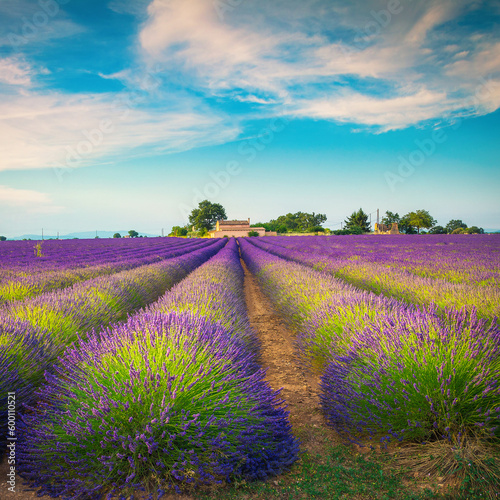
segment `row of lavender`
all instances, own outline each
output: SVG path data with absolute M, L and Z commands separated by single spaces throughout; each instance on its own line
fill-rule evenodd
M 187 241 L 181 238 L 142 238 L 130 239 L 100 239 L 78 240 L 14 241 L 3 242 L 0 248 L 0 278 L 4 272 L 21 272 L 28 273 L 40 271 L 67 269 L 92 265 L 96 262 L 112 262 L 126 258 L 137 252 L 158 251 L 156 250 Z
M 92 265 L 83 266 L 83 262 L 73 262 L 74 267 L 68 267 L 68 263 L 58 268 L 58 261 L 50 261 L 49 266 L 54 266 L 49 269 L 38 269 L 32 273 L 18 272 L 4 278 L 0 285 L 0 304 L 10 301 L 19 300 L 70 286 L 76 283 L 100 276 L 111 275 L 120 271 L 132 269 L 178 256 L 206 245 L 206 241 L 176 239 L 172 241 L 160 240 L 160 244 L 145 246 L 136 244 L 135 240 L 130 240 L 127 247 L 125 251 L 114 254 L 96 252 L 93 256 Z M 62 253 L 63 246 L 59 249 Z M 122 251 L 126 248 L 121 246 Z M 97 250 L 100 245 L 96 245 Z
M 5 441 L 8 392 L 16 392 L 16 400 L 20 403 L 31 403 L 34 391 L 42 382 L 45 371 L 51 371 L 60 355 L 74 342 L 85 337 L 86 332 L 126 319 L 128 314 L 155 301 L 174 285 L 220 250 L 225 242 L 213 241 L 197 250 L 177 257 L 109 276 L 92 279 L 62 290 L 48 293 L 24 301 L 10 302 L 0 308 L 0 444 Z
M 160 496 L 168 488 L 182 489 L 190 486 L 231 481 L 235 478 L 260 479 L 280 472 L 298 458 L 298 444 L 291 434 L 289 423 L 278 396 L 264 381 L 264 374 L 256 362 L 258 343 L 248 321 L 243 296 L 243 275 L 234 239 L 210 260 L 193 272 L 147 310 L 131 318 L 125 323 L 92 333 L 75 348 L 68 350 L 57 367 L 37 393 L 38 406 L 24 417 L 21 470 L 23 476 L 46 494 L 98 499 L 116 494 L 123 498 L 143 492 L 145 496 Z
M 370 236 L 373 247 L 366 244 L 357 254 L 353 247 L 353 254 L 349 257 L 349 242 L 356 238 L 328 237 L 279 238 L 272 241 L 260 240 L 254 244 L 276 255 L 329 273 L 360 288 L 408 302 L 427 307 L 433 304 L 443 310 L 447 308 L 461 309 L 463 307 L 476 310 L 479 316 L 486 318 L 500 317 L 500 279 L 479 286 L 477 282 L 464 280 L 456 283 L 440 277 L 420 276 L 389 263 L 394 262 L 393 257 L 387 257 L 389 264 L 383 263 L 386 253 L 377 254 L 377 245 L 381 245 L 391 236 Z M 478 235 L 473 238 L 477 252 L 478 267 L 492 275 L 500 273 L 500 239 L 493 235 Z M 442 246 L 436 238 L 434 247 L 436 256 L 432 257 L 430 247 L 425 252 L 425 259 L 437 266 L 439 261 L 446 262 L 440 249 Z M 400 257 L 406 254 L 411 246 L 403 236 L 393 236 L 394 245 L 400 250 L 393 249 L 392 256 L 399 252 Z M 457 269 L 461 271 L 465 257 L 458 253 L 453 258 Z M 491 252 L 487 265 L 481 268 L 481 257 Z M 470 239 L 461 235 L 446 235 L 439 238 L 455 238 Z M 347 242 L 339 256 L 338 249 L 341 241 Z M 479 240 L 484 241 L 486 250 L 482 249 Z
M 419 307 L 405 302 L 361 290 L 327 273 L 313 270 L 260 249 L 256 241 L 240 240 L 243 257 L 278 311 L 283 314 L 297 334 L 299 349 L 307 365 L 321 374 L 321 402 L 327 420 L 338 432 L 355 441 L 369 439 L 381 443 L 392 441 L 441 443 L 441 448 L 432 452 L 435 462 L 442 461 L 441 475 L 458 473 L 464 463 L 474 464 L 485 479 L 485 492 L 489 487 L 493 491 L 499 486 L 498 459 L 500 439 L 500 330 L 496 322 L 477 318 L 474 311 L 437 311 L 435 307 Z M 448 464 L 442 454 L 451 457 Z
M 429 235 L 425 236 L 409 235 L 375 235 L 319 238 L 315 237 L 302 237 L 298 238 L 280 237 L 273 239 L 274 243 L 295 250 L 312 252 L 322 256 L 328 256 L 331 261 L 335 261 L 338 270 L 358 260 L 371 265 L 381 265 L 387 269 L 400 269 L 417 276 L 442 279 L 454 283 L 472 283 L 476 286 L 500 285 L 500 234 L 484 235 Z

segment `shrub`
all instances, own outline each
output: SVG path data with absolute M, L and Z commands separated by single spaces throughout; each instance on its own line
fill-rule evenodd
M 55 376 L 47 376 L 47 383 L 38 393 L 39 398 L 47 403 L 23 418 L 28 430 L 21 446 L 20 472 L 35 486 L 41 486 L 42 493 L 99 498 L 106 494 L 128 494 L 140 490 L 160 494 L 167 486 L 176 488 L 218 482 L 238 476 L 248 479 L 261 479 L 280 472 L 297 458 L 297 443 L 291 434 L 286 412 L 280 406 L 280 402 L 264 381 L 264 374 L 241 348 L 231 341 L 227 330 L 190 314 L 158 314 L 145 314 L 100 335 L 93 335 L 80 349 L 68 351 Z
M 433 226 L 429 231 L 430 234 L 447 234 L 447 233 L 446 229 L 442 226 Z
M 306 232 L 312 233 L 325 232 L 325 230 L 323 227 L 319 226 L 312 226 L 308 228 Z
M 260 234 L 256 231 L 250 231 L 249 233 L 248 231 L 248 236 L 251 237 L 258 237 L 259 235 Z
M 34 391 L 43 381 L 45 371 L 51 371 L 57 356 L 55 347 L 47 334 L 25 322 L 3 318 L 0 321 L 0 442 L 1 448 L 0 459 L 5 450 L 5 443 L 7 419 L 7 400 L 9 392 L 15 392 L 17 411 L 23 403 L 31 403 Z
M 347 230 L 349 230 L 349 234 L 356 235 L 361 235 L 363 234 L 363 230 L 360 226 L 354 225 Z
M 468 228 L 464 231 L 468 234 L 484 234 L 484 229 L 476 226 L 472 226 Z
M 432 311 L 409 311 L 397 321 L 380 321 L 368 328 L 352 342 L 352 349 L 347 353 L 334 354 L 322 378 L 321 402 L 329 424 L 352 439 L 359 432 L 367 433 L 371 438 L 378 438 L 383 443 L 393 440 L 421 442 L 443 440 L 459 447 L 471 439 L 479 439 L 484 445 L 499 443 L 500 433 L 500 330 L 496 324 L 476 317 L 475 311 L 447 311 L 443 317 Z

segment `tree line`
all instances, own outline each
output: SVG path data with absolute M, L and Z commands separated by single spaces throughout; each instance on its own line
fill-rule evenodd
M 276 232 L 280 234 L 293 233 L 319 233 L 324 232 L 337 235 L 357 235 L 372 232 L 369 215 L 360 209 L 352 213 L 343 223 L 342 229 L 334 230 L 325 229 L 323 225 L 327 218 L 326 214 L 301 212 L 289 213 L 278 217 L 269 221 L 252 224 L 251 227 L 264 227 L 267 231 Z M 386 211 L 380 222 L 387 225 L 397 223 L 400 232 L 404 234 L 484 234 L 484 229 L 476 226 L 469 226 L 460 219 L 452 219 L 445 226 L 437 225 L 437 221 L 432 217 L 428 211 L 422 209 L 410 212 L 402 216 L 391 211 Z M 198 208 L 193 209 L 189 217 L 189 224 L 184 226 L 173 226 L 169 236 L 183 237 L 188 235 L 197 236 L 206 236 L 210 230 L 215 228 L 217 221 L 228 220 L 224 207 L 220 204 L 205 200 L 200 202 Z M 127 235 L 132 238 L 142 237 L 136 230 L 130 230 Z M 112 238 L 121 238 L 121 233 L 115 233 Z M 0 235 L 0 241 L 6 241 L 6 237 Z M 253 232 L 253 236 L 259 233 Z
M 404 234 L 484 234 L 484 229 L 476 226 L 468 227 L 463 221 L 454 219 L 449 221 L 444 227 L 436 224 L 438 223 L 427 210 L 420 209 L 408 213 L 403 216 L 387 210 L 381 220 L 381 223 L 387 225 L 397 223 L 399 231 Z M 341 235 L 354 234 L 362 234 L 371 232 L 372 228 L 369 222 L 369 216 L 361 208 L 357 211 L 354 211 L 343 223 L 344 227 L 339 230 L 332 231 L 333 234 Z
M 317 233 L 324 232 L 338 235 L 361 234 L 373 232 L 372 226 L 369 220 L 369 215 L 361 208 L 347 217 L 341 229 L 335 230 L 324 229 L 323 225 L 327 219 L 326 214 L 301 212 L 288 213 L 266 222 L 259 222 L 251 225 L 251 227 L 264 227 L 267 231 L 276 232 L 280 234 L 293 233 Z M 390 224 L 397 223 L 400 232 L 404 234 L 484 234 L 484 229 L 476 226 L 469 227 L 462 220 L 452 219 L 444 226 L 438 225 L 436 220 L 427 210 L 419 209 L 401 216 L 397 213 L 387 210 L 381 220 L 381 224 Z M 204 200 L 189 214 L 189 224 L 185 226 L 174 226 L 168 236 L 205 236 L 211 230 L 215 228 L 217 221 L 227 220 L 225 208 L 220 204 Z

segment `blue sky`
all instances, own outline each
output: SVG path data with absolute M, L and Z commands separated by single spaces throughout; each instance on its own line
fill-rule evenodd
M 487 228 L 500 228 L 500 110 L 500 4 L 496 1 L 434 0 L 299 0 L 84 0 L 0 0 L 0 234 L 12 237 L 45 229 L 46 233 L 134 228 L 154 234 L 186 221 L 186 214 L 204 198 L 224 204 L 230 218 L 250 218 L 257 223 L 297 210 L 326 213 L 332 228 L 360 206 L 367 212 L 391 210 L 403 214 L 423 207 L 443 225 L 453 217 Z

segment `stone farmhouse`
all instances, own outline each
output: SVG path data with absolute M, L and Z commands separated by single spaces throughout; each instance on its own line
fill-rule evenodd
M 230 237 L 244 237 L 248 236 L 248 233 L 252 231 L 257 232 L 259 236 L 276 236 L 278 233 L 270 232 L 266 232 L 265 228 L 261 227 L 250 227 L 250 217 L 246 220 L 225 220 L 217 221 L 215 229 L 209 232 L 210 238 L 219 238 L 227 236 Z
M 387 224 L 379 224 L 375 223 L 375 228 L 374 230 L 375 234 L 400 234 L 399 230 L 398 225 L 397 223 Z

